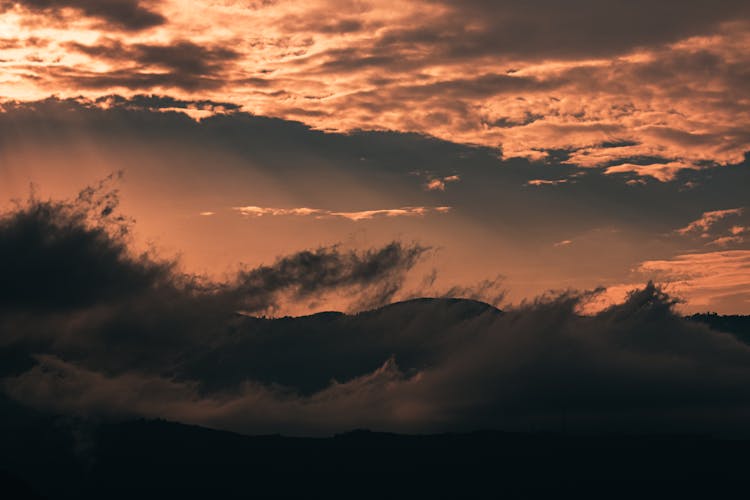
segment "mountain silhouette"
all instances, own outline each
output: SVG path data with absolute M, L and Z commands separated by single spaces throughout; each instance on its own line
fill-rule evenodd
M 705 324 L 714 330 L 732 334 L 744 343 L 750 344 L 750 316 L 746 315 L 721 315 L 714 313 L 704 313 L 702 314 L 694 314 L 687 317 L 688 320 Z
M 158 419 L 94 418 L 32 409 L 0 393 L 0 497 L 18 499 L 226 498 L 311 497 L 342 498 L 378 497 L 401 498 L 499 496 L 526 498 L 575 495 L 615 496 L 628 494 L 646 496 L 698 493 L 712 496 L 744 486 L 744 459 L 750 451 L 750 440 L 719 438 L 701 434 L 653 434 L 569 431 L 562 412 L 556 432 L 509 432 L 469 429 L 465 432 L 416 434 L 374 432 L 364 429 L 318 437 L 300 437 L 276 435 L 245 435 Z M 445 353 L 444 344 L 467 335 L 508 314 L 480 301 L 422 297 L 355 314 L 325 312 L 307 316 L 271 319 L 248 316 L 235 317 L 237 339 L 229 345 L 211 346 L 188 368 L 210 382 L 212 374 L 226 383 L 227 378 L 251 375 L 292 384 L 311 393 L 330 383 L 313 366 L 330 362 L 343 380 L 395 353 L 403 370 L 417 369 Z M 694 315 L 686 319 L 747 340 L 747 316 Z M 292 354 L 268 360 L 261 355 L 289 345 L 290 339 L 297 343 L 295 353 L 316 347 L 314 360 Z M 24 370 L 25 360 L 5 366 L 8 374 Z M 423 345 L 426 330 L 432 343 L 444 346 L 435 352 Z M 346 337 L 356 336 L 357 342 L 341 342 Z M 324 357 L 329 347 L 331 359 Z
M 502 496 L 529 498 L 575 495 L 611 495 L 636 494 L 647 498 L 658 494 L 697 493 L 715 495 L 742 487 L 745 480 L 744 459 L 750 451 L 750 442 L 717 440 L 696 436 L 569 435 L 564 433 L 510 433 L 483 431 L 427 435 L 400 435 L 359 430 L 324 438 L 248 436 L 157 420 L 140 420 L 107 424 L 71 419 L 52 419 L 44 425 L 39 422 L 15 428 L 11 436 L 4 428 L 0 453 L 0 494 L 4 498 L 46 498 L 109 499 L 325 497 L 330 498 L 402 498 Z
M 387 359 L 394 358 L 400 369 L 408 372 L 426 367 L 436 360 L 446 342 L 460 341 L 467 323 L 475 320 L 477 329 L 489 324 L 503 313 L 497 308 L 475 300 L 448 298 L 420 298 L 395 303 L 371 310 L 350 315 L 338 312 L 324 312 L 300 317 L 262 318 L 244 315 L 238 317 L 234 325 L 236 334 L 232 341 L 203 351 L 185 366 L 185 371 L 202 378 L 210 389 L 234 385 L 248 378 L 266 383 L 277 383 L 294 388 L 303 394 L 310 394 L 327 386 L 333 379 L 342 382 L 375 370 Z M 282 351 L 284 356 L 268 356 Z M 321 366 L 328 368 L 322 372 Z

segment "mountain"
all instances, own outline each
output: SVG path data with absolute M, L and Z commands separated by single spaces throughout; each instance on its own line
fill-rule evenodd
M 247 379 L 293 387 L 302 394 L 310 394 L 327 386 L 332 379 L 341 382 L 375 371 L 389 358 L 394 358 L 401 370 L 408 372 L 433 364 L 446 350 L 446 346 L 463 342 L 475 331 L 481 330 L 504 313 L 483 302 L 463 299 L 421 298 L 391 304 L 380 308 L 351 315 L 335 312 L 325 312 L 302 317 L 264 318 L 239 316 L 233 325 L 233 333 L 226 341 L 208 346 L 193 354 L 183 366 L 181 371 L 201 380 L 211 389 L 235 386 Z
M 401 498 L 497 496 L 526 498 L 592 494 L 598 497 L 697 494 L 715 497 L 744 485 L 750 440 L 721 439 L 699 434 L 671 435 L 632 432 L 593 431 L 582 425 L 598 406 L 584 406 L 589 414 L 552 407 L 544 428 L 556 432 L 534 432 L 534 420 L 528 420 L 527 432 L 478 431 L 479 425 L 457 420 L 455 433 L 406 435 L 359 430 L 314 438 L 274 435 L 252 436 L 161 420 L 87 416 L 73 410 L 64 414 L 30 409 L 0 393 L 0 498 L 92 499 L 325 497 L 332 498 L 388 497 Z M 590 337 L 597 348 L 608 337 L 629 342 L 627 349 L 660 352 L 649 347 L 654 335 L 668 335 L 670 356 L 688 340 L 694 342 L 716 334 L 694 322 L 747 339 L 747 316 L 694 315 L 685 319 L 668 315 L 662 324 L 652 319 L 661 309 L 642 307 L 626 317 L 581 318 L 563 315 L 565 303 L 548 314 L 504 312 L 481 302 L 457 299 L 415 299 L 356 314 L 326 312 L 303 317 L 270 319 L 245 316 L 233 317 L 226 335 L 200 343 L 200 349 L 186 349 L 181 373 L 201 381 L 206 392 L 236 385 L 247 379 L 293 387 L 301 394 L 315 393 L 335 379 L 344 381 L 374 370 L 391 357 L 405 374 L 454 359 L 461 348 L 471 347 L 470 363 L 485 353 L 493 367 L 499 354 L 509 353 L 502 363 L 514 363 L 514 353 L 529 353 L 526 342 L 542 335 L 541 350 L 555 354 L 522 366 L 545 367 L 544 359 L 569 361 L 571 352 L 548 348 L 562 323 L 576 340 Z M 5 377 L 24 372 L 33 361 L 23 350 L 5 350 L 0 363 Z M 587 393 L 580 387 L 592 379 L 591 371 L 574 381 L 576 390 L 605 409 L 599 398 L 626 394 L 600 376 L 593 383 L 606 385 L 603 391 Z M 535 381 L 535 371 L 510 372 L 514 389 Z M 517 394 L 538 404 L 555 384 Z M 479 371 L 476 379 L 460 379 L 455 386 L 460 397 L 473 388 L 462 381 L 487 381 L 485 371 Z M 514 343 L 501 343 L 502 350 L 480 340 L 504 340 L 512 334 L 524 348 L 513 351 Z M 644 332 L 635 320 L 643 316 L 655 327 Z M 76 378 L 76 371 L 44 373 L 40 375 Z M 722 335 L 717 345 L 744 348 Z M 290 411 L 303 411 L 308 400 L 300 398 Z M 499 385 L 490 380 L 485 394 L 493 395 Z M 704 353 L 706 344 L 696 343 L 689 352 Z M 377 410 L 355 398 L 351 406 Z M 715 420 L 702 427 L 708 431 L 725 428 L 714 425 Z M 582 367 L 587 358 L 576 358 L 573 367 Z M 97 397 L 111 385 L 95 386 Z M 619 329 L 602 329 L 613 321 Z M 201 405 L 188 397 L 183 404 Z M 669 326 L 682 329 L 661 334 Z M 336 407 L 326 417 L 336 418 Z
M 750 315 L 721 315 L 714 313 L 704 313 L 702 314 L 694 314 L 685 318 L 691 321 L 702 323 L 707 325 L 714 330 L 732 334 L 740 340 L 750 345 Z
M 20 457 L 8 455 L 20 452 L 4 445 L 0 450 L 4 472 L 0 475 L 0 493 L 25 490 L 28 498 L 114 499 L 319 497 L 332 498 L 408 498 L 497 496 L 529 498 L 589 494 L 607 497 L 632 493 L 645 498 L 657 494 L 700 493 L 714 496 L 745 484 L 745 458 L 750 451 L 750 442 L 713 440 L 694 436 L 596 436 L 536 433 L 475 432 L 462 434 L 402 435 L 356 431 L 325 438 L 300 438 L 276 436 L 247 436 L 162 421 L 135 421 L 105 424 L 71 420 L 60 421 L 38 434 L 29 427 L 15 437 L 25 443 Z

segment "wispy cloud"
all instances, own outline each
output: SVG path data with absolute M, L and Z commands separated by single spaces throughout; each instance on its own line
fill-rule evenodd
M 446 213 L 450 211 L 452 207 L 444 206 L 431 207 L 419 206 L 409 206 L 392 209 L 379 209 L 359 211 L 338 211 L 323 209 L 303 207 L 295 208 L 277 208 L 253 206 L 239 206 L 232 209 L 245 216 L 252 217 L 275 216 L 310 216 L 317 219 L 330 218 L 344 218 L 353 221 L 357 221 L 368 220 L 379 217 L 408 217 L 423 216 L 432 213 Z
M 668 182 L 674 180 L 679 172 L 685 170 L 694 170 L 698 168 L 694 165 L 682 162 L 669 162 L 665 163 L 654 163 L 645 165 L 629 163 L 624 163 L 606 168 L 605 174 L 631 173 L 641 177 L 651 177 L 661 182 Z
M 695 232 L 705 233 L 707 231 L 717 222 L 727 217 L 741 215 L 743 212 L 743 208 L 735 208 L 733 209 L 729 209 L 704 212 L 700 218 L 690 223 L 686 226 L 677 230 L 678 234 L 687 234 Z
M 719 303 L 728 298 L 744 297 L 744 300 L 750 300 L 750 250 L 729 250 L 715 252 L 682 254 L 670 259 L 645 261 L 639 265 L 636 271 L 651 278 L 670 283 L 675 292 L 687 299 L 692 308 L 708 307 Z
M 545 179 L 535 179 L 527 181 L 526 186 L 535 186 L 537 187 L 547 185 L 557 185 L 566 183 L 569 181 L 566 179 L 549 180 Z
M 739 244 L 744 243 L 744 238 L 740 236 L 724 236 L 715 239 L 707 244 L 708 245 L 716 246 L 721 247 L 726 247 L 730 245 Z
M 750 302 L 750 250 L 721 250 L 712 252 L 679 254 L 671 258 L 643 261 L 633 268 L 633 278 L 631 282 L 610 285 L 582 308 L 585 313 L 593 313 L 625 299 L 631 291 L 641 287 L 650 280 L 660 283 L 672 296 L 678 297 L 685 302 L 681 307 L 690 312 L 718 311 L 727 314 L 735 313 L 738 304 Z

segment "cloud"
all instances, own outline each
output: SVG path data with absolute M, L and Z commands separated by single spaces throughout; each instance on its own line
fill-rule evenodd
M 112 67 L 107 72 L 79 70 L 73 67 L 49 68 L 48 73 L 53 77 L 59 77 L 78 87 L 89 88 L 109 88 L 124 87 L 129 89 L 178 88 L 189 90 L 218 87 L 224 84 L 223 77 L 232 62 L 236 61 L 240 55 L 231 48 L 210 44 L 198 44 L 183 40 L 175 40 L 168 44 L 137 43 L 129 44 L 110 38 L 102 38 L 94 45 L 86 45 L 75 42 L 68 42 L 65 46 L 69 49 L 109 63 Z M 171 98 L 178 108 L 183 108 L 184 100 Z M 140 101 L 146 100 L 140 95 Z
M 465 286 L 455 285 L 441 292 L 429 294 L 434 296 L 451 299 L 456 298 L 473 300 L 489 304 L 495 307 L 499 307 L 502 302 L 506 299 L 507 291 L 504 276 L 499 275 L 492 279 L 484 279 L 471 286 Z
M 749 401 L 746 389 L 750 349 L 731 336 L 688 321 L 672 313 L 673 300 L 651 285 L 630 294 L 626 300 L 592 316 L 579 316 L 573 310 L 589 296 L 570 293 L 543 298 L 504 313 L 466 301 L 426 300 L 398 304 L 356 316 L 326 315 L 295 319 L 271 320 L 246 319 L 234 323 L 232 335 L 212 339 L 201 349 L 183 351 L 177 375 L 132 368 L 95 369 L 90 360 L 68 361 L 55 354 L 36 355 L 32 368 L 2 380 L 3 391 L 18 401 L 51 412 L 103 418 L 157 417 L 248 433 L 329 434 L 354 427 L 415 433 L 484 428 L 557 430 L 564 414 L 570 431 L 697 432 L 745 435 Z
M 548 179 L 532 179 L 525 184 L 529 186 L 534 186 L 555 185 L 563 184 L 568 182 L 568 179 L 546 180 Z
M 146 255 L 132 256 L 122 235 L 127 229 L 127 221 L 115 215 L 116 192 L 98 192 L 84 189 L 75 203 L 33 200 L 22 209 L 0 216 L 0 272 L 4 284 L 0 293 L 0 309 L 27 310 L 58 308 L 85 307 L 143 293 L 162 286 L 168 281 L 172 270 L 172 262 L 152 260 Z M 96 218 L 95 225 L 87 225 L 92 216 Z
M 744 242 L 744 238 L 737 236 L 723 236 L 725 237 L 720 237 L 708 243 L 708 245 L 713 245 L 717 246 L 724 247 L 728 246 L 732 244 L 739 244 Z
M 299 300 L 320 292 L 349 289 L 352 298 L 375 305 L 382 304 L 398 291 L 404 276 L 427 251 L 426 247 L 393 242 L 381 248 L 360 252 L 343 250 L 337 247 L 325 247 L 281 257 L 273 264 L 240 270 L 231 282 L 212 282 L 202 278 L 177 272 L 174 261 L 157 259 L 150 253 L 134 255 L 128 247 L 129 220 L 117 213 L 117 190 L 106 190 L 108 179 L 103 184 L 83 190 L 75 201 L 42 201 L 33 199 L 0 217 L 0 272 L 5 278 L 0 296 L 0 309 L 16 312 L 55 309 L 66 311 L 115 304 L 137 307 L 141 300 L 172 301 L 176 307 L 190 308 L 193 301 L 202 300 L 217 311 L 261 311 L 275 307 L 282 295 L 291 300 Z
M 445 191 L 447 183 L 456 182 L 461 180 L 459 175 L 449 175 L 451 176 L 440 177 L 436 177 L 429 180 L 425 185 L 425 189 L 432 191 Z
M 676 183 L 652 182 L 630 188 L 618 176 L 606 175 L 602 168 L 581 168 L 565 163 L 568 152 L 550 152 L 551 158 L 540 163 L 498 159 L 496 150 L 450 143 L 425 136 L 384 131 L 343 134 L 312 129 L 302 124 L 232 110 L 197 120 L 165 108 L 177 104 L 188 107 L 214 104 L 188 101 L 176 103 L 162 96 L 132 99 L 119 96 L 98 103 L 83 99 L 52 99 L 29 103 L 4 103 L 0 119 L 0 148 L 5 156 L 7 181 L 0 183 L 9 196 L 24 196 L 29 179 L 43 183 L 46 193 L 63 193 L 90 179 L 91 173 L 125 169 L 130 180 L 123 185 L 136 217 L 149 220 L 141 236 L 158 238 L 170 247 L 185 251 L 184 262 L 194 270 L 222 275 L 238 261 L 271 262 L 276 255 L 348 239 L 349 218 L 331 217 L 317 220 L 312 216 L 264 217 L 246 220 L 230 208 L 247 204 L 268 208 L 320 208 L 338 212 L 435 206 L 435 192 L 424 192 L 423 184 L 428 177 L 462 176 L 461 184 L 449 186 L 441 203 L 455 208 L 446 218 L 432 212 L 422 217 L 384 217 L 359 224 L 383 245 L 402 232 L 444 248 L 439 267 L 443 276 L 465 276 L 470 281 L 482 279 L 481 271 L 508 274 L 509 295 L 516 301 L 562 283 L 591 288 L 601 283 L 629 283 L 629 270 L 643 261 L 713 248 L 704 246 L 710 241 L 730 234 L 732 225 L 745 225 L 744 215 L 724 218 L 711 228 L 711 238 L 675 233 L 705 212 L 742 206 L 748 201 L 744 188 L 750 181 L 747 163 L 723 168 L 679 172 Z M 222 215 L 184 231 L 185 220 L 205 209 Z M 523 188 L 524 183 L 536 179 L 571 179 L 566 185 Z M 559 252 L 550 245 L 576 234 L 576 252 Z M 297 230 L 268 233 L 259 241 L 254 230 L 278 224 Z M 602 226 L 621 231 L 601 238 L 579 238 Z M 726 313 L 747 312 L 748 304 L 739 301 L 720 310 Z M 155 211 L 151 203 L 155 192 L 169 203 Z M 688 194 L 679 190 L 688 179 L 698 184 Z M 275 187 L 265 180 L 283 177 L 285 181 Z M 520 275 L 528 268 L 536 269 L 534 277 Z M 502 249 L 502 260 L 486 248 Z M 610 149 L 626 147 L 620 142 L 605 145 Z M 288 233 L 299 243 L 289 244 Z
M 425 188 L 428 190 L 435 190 L 444 191 L 445 189 L 445 182 L 441 179 L 434 179 L 425 184 Z
M 33 12 L 46 14 L 53 13 L 60 15 L 63 10 L 67 8 L 76 10 L 86 16 L 104 21 L 108 26 L 130 31 L 137 31 L 165 24 L 167 20 L 159 13 L 149 8 L 152 2 L 140 0 L 64 0 L 60 1 L 44 0 L 15 0 L 13 1 L 4 1 L 0 7 L 20 6 Z
M 359 303 L 360 307 L 381 305 L 388 302 L 401 287 L 405 273 L 412 268 L 428 249 L 418 245 L 405 246 L 394 241 L 385 247 L 360 253 L 354 251 L 344 252 L 335 247 L 301 252 L 278 259 L 272 266 L 262 266 L 239 273 L 235 287 L 229 295 L 237 295 L 244 310 L 257 311 L 268 308 L 277 293 L 291 290 L 293 299 L 300 300 L 330 290 L 341 289 L 360 290 L 362 296 Z
M 395 209 L 379 209 L 360 211 L 352 211 L 348 212 L 304 207 L 294 208 L 276 208 L 252 206 L 233 207 L 232 209 L 245 216 L 255 217 L 270 216 L 312 216 L 318 219 L 333 217 L 340 218 L 344 218 L 355 222 L 364 220 L 368 220 L 379 217 L 406 217 L 423 216 L 430 213 L 446 213 L 450 211 L 451 207 L 444 206 L 434 207 L 412 207 L 408 206 Z
M 729 250 L 715 252 L 682 254 L 670 259 L 644 261 L 635 270 L 642 275 L 670 284 L 671 290 L 688 300 L 692 310 L 707 308 L 720 308 L 725 301 L 750 301 L 750 250 Z
M 137 110 L 196 110 L 209 112 L 209 115 L 238 111 L 241 106 L 232 103 L 207 100 L 190 100 L 178 99 L 170 96 L 158 95 L 137 94 L 125 99 L 122 95 L 113 94 L 99 97 L 94 101 L 98 105 L 108 108 L 115 108 Z
M 567 150 L 571 162 L 667 182 L 683 170 L 741 163 L 750 147 L 744 90 L 748 83 L 749 11 L 744 2 L 664 2 L 655 7 L 644 3 L 579 0 L 564 8 L 552 1 L 491 3 L 481 0 L 461 3 L 421 0 L 395 9 L 390 2 L 339 3 L 330 1 L 264 3 L 260 9 L 239 1 L 175 0 L 160 2 L 69 0 L 58 2 L 28 0 L 8 15 L 9 40 L 40 40 L 40 46 L 10 44 L 3 54 L 2 94 L 12 98 L 86 95 L 93 98 L 116 91 L 128 94 L 169 89 L 175 99 L 231 102 L 258 114 L 300 120 L 318 129 L 345 131 L 366 129 L 417 132 L 457 142 L 495 147 L 505 158 L 546 159 L 551 151 Z M 109 24 L 108 28 L 78 24 L 66 31 L 26 11 L 62 16 L 59 4 Z M 138 28 L 159 24 L 158 36 Z
M 128 220 L 118 215 L 115 193 L 94 187 L 68 202 L 30 200 L 5 214 L 0 225 L 0 263 L 5 281 L 0 299 L 0 354 L 14 359 L 13 367 L 0 373 L 0 390 L 23 404 L 58 414 L 102 418 L 157 417 L 248 433 L 328 434 L 354 428 L 409 432 L 423 432 L 485 428 L 556 430 L 564 413 L 570 430 L 588 431 L 748 433 L 750 348 L 731 336 L 688 321 L 674 311 L 676 300 L 651 283 L 630 293 L 626 299 L 589 316 L 577 312 L 602 291 L 551 293 L 503 311 L 473 300 L 424 298 L 391 304 L 406 274 L 427 251 L 423 246 L 395 243 L 363 252 L 324 247 L 278 258 L 273 264 L 240 270 L 231 280 L 220 282 L 178 273 L 174 265 L 150 255 L 132 255 L 126 244 Z M 750 269 L 749 250 L 680 255 L 675 259 L 642 263 L 642 271 L 680 278 L 696 292 L 713 287 L 747 295 L 748 275 L 737 276 L 737 269 Z M 299 318 L 254 317 L 285 294 L 292 300 L 310 300 L 328 291 L 340 291 L 379 307 L 349 315 L 328 312 Z M 499 280 L 488 280 L 473 288 L 451 288 L 448 295 L 497 293 Z
M 585 309 L 589 312 L 596 311 L 606 306 L 619 302 L 633 289 L 644 286 L 647 281 L 651 280 L 661 283 L 665 290 L 682 300 L 681 309 L 688 312 L 725 311 L 735 310 L 738 304 L 750 304 L 750 250 L 734 250 L 681 253 L 670 258 L 647 260 L 639 263 L 632 269 L 631 282 L 608 286 L 606 290 Z M 706 243 L 706 246 L 724 247 L 741 242 L 729 237 L 720 237 Z
M 682 170 L 698 168 L 693 165 L 686 164 L 681 162 L 668 162 L 666 163 L 658 163 L 643 165 L 638 164 L 626 163 L 611 166 L 606 168 L 605 173 L 610 174 L 633 173 L 641 177 L 651 177 L 661 182 L 667 182 L 675 180 L 677 173 Z
M 697 237 L 706 241 L 705 246 L 713 246 L 726 248 L 732 246 L 736 247 L 742 245 L 745 241 L 743 234 L 745 231 L 745 226 L 730 223 L 729 219 L 736 222 L 738 217 L 742 217 L 742 223 L 746 219 L 744 207 L 729 209 L 704 212 L 700 218 L 691 222 L 686 226 L 676 230 L 677 235 Z
M 704 212 L 700 218 L 690 223 L 686 226 L 677 230 L 679 234 L 685 234 L 697 232 L 700 233 L 705 233 L 711 229 L 714 224 L 727 217 L 741 215 L 743 212 L 743 208 L 733 208 L 735 209 L 716 210 L 714 211 Z
M 721 9 L 712 8 L 711 2 L 693 1 L 685 3 L 669 1 L 647 10 L 652 5 L 642 1 L 620 4 L 613 2 L 595 2 L 588 0 L 577 0 L 565 6 L 546 0 L 529 2 L 518 1 L 506 2 L 499 8 L 492 2 L 484 0 L 473 0 L 462 3 L 460 8 L 450 2 L 440 1 L 432 2 L 447 8 L 439 14 L 441 30 L 409 29 L 397 34 L 398 40 L 430 43 L 439 50 L 458 55 L 475 52 L 490 53 L 496 47 L 502 47 L 502 52 L 534 57 L 594 57 L 621 53 L 640 46 L 659 44 L 677 40 L 683 37 L 715 31 L 719 23 L 748 12 L 740 2 L 724 2 Z M 455 44 L 450 41 L 453 35 L 460 36 L 462 44 Z M 461 30 L 461 25 L 473 25 L 473 30 Z M 684 7 L 680 13 L 676 12 L 679 6 Z
M 295 215 L 300 216 L 319 215 L 327 214 L 327 211 L 316 209 L 303 207 L 297 208 L 273 208 L 253 206 L 242 206 L 238 207 L 233 207 L 233 209 L 246 216 L 259 217 L 267 215 L 276 216 L 282 216 Z

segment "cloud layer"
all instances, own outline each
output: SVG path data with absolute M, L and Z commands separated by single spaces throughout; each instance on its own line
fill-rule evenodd
M 554 2 L 449 2 L 423 0 L 396 7 L 390 2 L 249 2 L 165 0 L 145 3 L 129 0 L 47 2 L 30 0 L 6 3 L 0 22 L 7 34 L 0 45 L 4 77 L 0 84 L 0 96 L 20 98 L 87 94 L 158 92 L 178 97 L 232 102 L 253 113 L 301 120 L 316 127 L 337 130 L 386 129 L 430 134 L 453 141 L 491 146 L 504 157 L 548 158 L 553 151 L 566 150 L 570 163 L 669 183 L 678 171 L 739 163 L 750 148 L 748 103 L 746 99 L 750 14 L 745 2 L 660 2 L 658 6 L 641 2 L 597 2 L 582 0 L 561 6 Z

